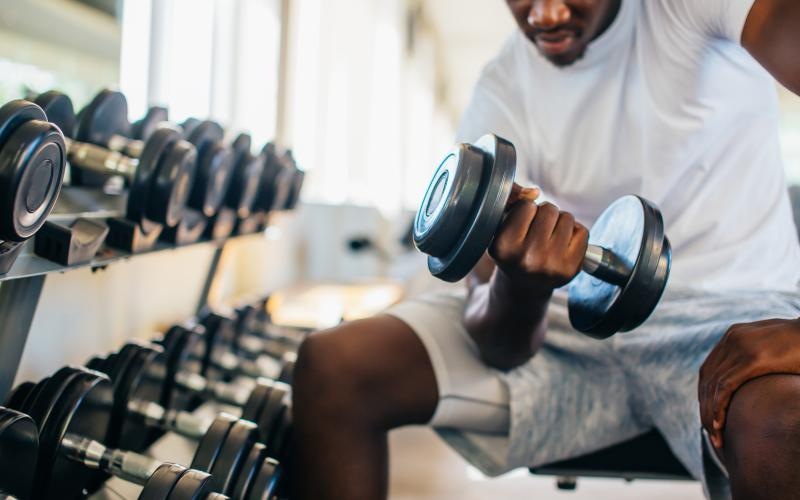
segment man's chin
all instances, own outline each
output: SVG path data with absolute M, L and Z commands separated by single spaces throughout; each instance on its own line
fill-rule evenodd
M 586 50 L 586 46 L 581 45 L 579 46 L 573 47 L 569 50 L 559 53 L 552 53 L 542 49 L 539 45 L 534 42 L 534 44 L 541 55 L 550 62 L 557 66 L 562 67 L 569 66 L 575 63 L 584 57 Z

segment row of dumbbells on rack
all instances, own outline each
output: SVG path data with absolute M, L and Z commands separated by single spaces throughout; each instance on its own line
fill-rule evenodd
M 34 97 L 32 101 L 14 100 L 0 108 L 0 257 L 0 274 L 7 272 L 22 243 L 38 234 L 35 244 L 37 254 L 65 265 L 77 264 L 91 259 L 103 243 L 126 252 L 135 253 L 152 249 L 159 240 L 172 245 L 184 245 L 203 240 L 220 240 L 236 234 L 249 234 L 265 229 L 270 213 L 294 209 L 305 177 L 289 150 L 282 150 L 270 142 L 254 155 L 251 137 L 245 132 L 228 141 L 223 127 L 215 121 L 190 119 L 179 125 L 170 122 L 166 108 L 152 107 L 139 122 L 129 123 L 127 102 L 123 94 L 104 89 L 77 115 L 69 97 L 54 90 Z M 127 199 L 123 216 L 100 221 L 78 218 L 67 226 L 46 222 L 54 207 L 66 177 L 70 186 L 107 191 L 113 180 L 122 180 Z
M 138 499 L 271 499 L 285 497 L 291 421 L 290 385 L 296 350 L 308 330 L 278 327 L 270 323 L 263 302 L 238 308 L 232 314 L 205 313 L 193 323 L 173 327 L 151 343 L 130 343 L 108 356 L 91 358 L 85 367 L 65 367 L 37 383 L 25 382 L 15 387 L 0 409 L 0 498 L 37 499 L 77 499 L 101 490 L 110 476 L 142 486 Z M 198 442 L 191 464 L 163 462 L 142 454 L 167 431 Z M 196 409 L 210 407 L 222 410 L 212 418 Z

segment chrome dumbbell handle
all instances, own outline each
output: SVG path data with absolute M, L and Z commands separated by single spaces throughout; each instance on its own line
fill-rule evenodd
M 182 436 L 199 440 L 204 436 L 211 424 L 210 420 L 193 414 L 188 412 L 175 410 L 167 410 L 156 403 L 144 400 L 133 400 L 128 403 L 128 414 L 137 418 L 147 426 L 160 428 L 160 429 L 173 432 Z
M 144 147 L 144 141 L 129 138 L 119 135 L 112 135 L 107 144 L 108 149 L 113 151 L 118 152 L 133 158 L 140 158 Z
M 84 437 L 67 434 L 61 442 L 61 447 L 67 457 L 78 462 L 91 469 L 100 470 L 135 484 L 144 485 L 147 481 L 163 463 L 145 456 L 130 452 L 107 448 L 100 442 Z
M 621 259 L 611 251 L 603 247 L 595 245 L 589 245 L 583 260 L 582 269 L 589 274 L 596 277 L 601 280 L 621 287 L 626 284 L 631 273 L 631 268 Z
M 81 168 L 94 171 L 108 175 L 120 175 L 128 177 L 132 176 L 138 166 L 139 160 L 126 156 L 121 153 L 96 146 L 91 144 L 83 143 L 67 140 L 68 158 L 71 163 Z

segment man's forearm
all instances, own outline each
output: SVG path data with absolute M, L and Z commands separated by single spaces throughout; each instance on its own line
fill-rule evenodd
M 470 335 L 476 343 L 483 359 L 488 365 L 501 370 L 510 370 L 528 361 L 535 353 L 543 341 L 546 329 L 546 314 L 551 294 L 532 293 L 512 289 L 496 272 L 489 281 L 472 286 L 465 314 L 465 325 Z

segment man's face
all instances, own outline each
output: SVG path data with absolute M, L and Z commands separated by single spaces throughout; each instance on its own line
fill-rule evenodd
M 536 46 L 543 56 L 558 66 L 565 66 L 573 63 L 582 57 L 590 42 L 605 31 L 617 15 L 622 0 L 506 0 L 519 27 Z

